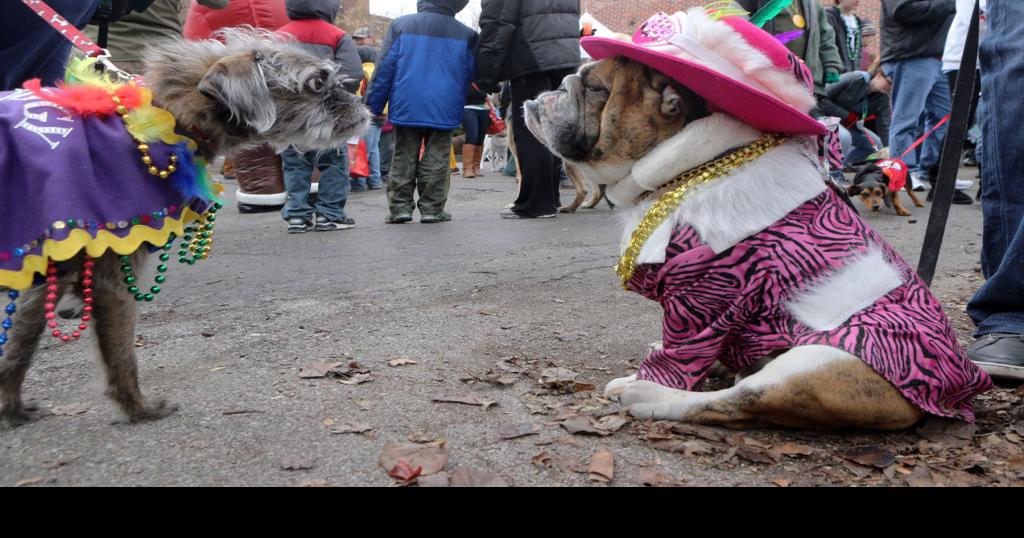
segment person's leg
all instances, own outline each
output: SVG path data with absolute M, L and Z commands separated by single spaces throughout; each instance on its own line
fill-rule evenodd
M 892 99 L 892 117 L 889 140 L 891 157 L 899 157 L 914 143 L 919 120 L 924 110 L 927 99 L 936 79 L 934 59 L 920 58 L 889 63 L 882 66 L 886 73 L 893 80 Z M 914 170 L 918 164 L 916 152 L 912 151 L 903 158 L 910 169 Z
M 452 132 L 427 129 L 425 133 L 425 151 L 416 172 L 416 181 L 419 194 L 418 206 L 423 222 L 435 222 L 451 219 L 444 211 L 450 185 L 450 173 L 448 167 L 448 155 L 451 147 L 452 137 Z
M 402 127 L 396 126 L 394 131 L 395 137 L 395 146 L 390 178 L 387 190 L 391 221 L 410 221 L 414 206 L 414 195 L 416 187 L 416 173 L 419 162 L 419 153 L 423 135 L 423 129 Z
M 477 151 L 476 142 L 479 131 L 479 126 L 478 117 L 475 110 L 470 108 L 464 108 L 462 126 L 465 133 L 465 142 L 462 149 L 463 177 L 469 179 L 475 178 L 477 174 L 474 168 L 476 151 Z
M 851 150 L 853 146 L 853 137 L 851 130 L 840 124 L 839 129 L 839 136 L 843 154 L 846 159 L 845 165 L 849 166 L 853 164 L 853 162 L 850 158 Z
M 967 311 L 978 326 L 975 336 L 981 338 L 967 350 L 969 356 L 983 365 L 994 363 L 1005 367 L 1004 373 L 1024 379 L 1024 279 L 1021 272 L 1024 267 L 1024 140 L 1019 127 L 1024 123 L 1024 110 L 1017 106 L 1005 106 L 998 109 L 987 107 L 980 116 L 985 141 L 984 156 L 982 206 L 984 217 L 982 267 L 987 280 L 968 304 Z M 1024 41 L 1019 38 L 1024 29 L 1024 3 L 1004 0 L 990 0 L 989 5 L 989 31 L 981 46 L 982 92 L 986 103 L 1017 103 L 1024 94 Z
M 491 123 L 489 110 L 480 110 L 476 112 L 478 127 L 478 137 L 475 143 L 476 147 L 474 165 L 474 170 L 479 177 L 485 174 L 481 169 L 481 165 L 483 157 L 484 147 L 488 129 L 490 129 Z
M 844 155 L 846 155 L 846 161 L 848 166 L 852 166 L 866 161 L 869 156 L 876 151 L 876 146 L 880 147 L 880 141 L 879 137 L 868 129 L 855 126 L 848 131 L 850 138 L 850 144 L 849 149 L 844 145 Z
M 282 210 L 282 218 L 289 222 L 289 231 L 297 233 L 311 229 L 314 216 L 314 209 L 308 202 L 310 191 L 312 169 L 313 165 L 301 154 L 290 148 L 281 153 L 284 180 L 287 196 L 285 204 Z
M 950 89 L 946 77 L 941 71 L 941 63 L 935 60 L 935 76 L 933 80 L 934 84 L 928 94 L 925 106 L 925 132 L 929 131 L 950 113 L 952 104 L 950 96 Z M 918 165 L 919 170 L 928 172 L 930 181 L 935 181 L 943 144 L 947 130 L 948 123 L 937 129 L 923 144 L 921 154 L 921 159 Z
M 347 216 L 345 212 L 349 185 L 348 176 L 348 169 L 347 148 L 340 150 L 329 150 L 321 152 L 311 152 L 307 154 L 307 159 L 316 162 L 320 175 L 318 195 L 316 231 L 321 231 L 343 229 L 350 228 L 354 223 Z
M 519 162 L 522 178 L 519 195 L 511 211 L 515 216 L 530 218 L 557 214 L 557 198 L 558 178 L 556 174 L 555 157 L 525 126 L 518 125 L 514 132 L 516 150 L 520 158 Z M 541 92 L 550 90 L 549 77 L 545 74 L 540 74 L 513 81 L 511 86 L 512 98 L 512 114 L 522 118 L 524 102 L 534 98 Z
M 868 95 L 868 109 L 869 113 L 875 116 L 871 130 L 877 134 L 881 140 L 881 147 L 888 147 L 889 141 L 892 111 L 890 96 L 880 92 L 870 92 Z
M 392 163 L 394 155 L 395 141 L 395 134 L 393 126 L 390 131 L 385 133 L 383 126 L 381 129 L 381 137 L 379 146 L 381 159 L 380 166 L 382 182 L 389 180 Z
M 370 175 L 367 179 L 368 189 L 375 190 L 382 188 L 381 171 L 381 161 L 380 146 L 381 130 L 380 126 L 370 125 L 366 133 L 363 138 L 366 144 Z

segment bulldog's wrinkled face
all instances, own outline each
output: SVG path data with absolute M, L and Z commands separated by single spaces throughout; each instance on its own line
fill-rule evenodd
M 658 72 L 630 59 L 616 58 L 585 64 L 576 74 L 566 77 L 558 90 L 544 93 L 525 104 L 526 125 L 537 138 L 560 157 L 577 165 L 591 181 L 602 184 L 613 184 L 626 176 L 634 163 L 663 141 L 679 132 L 689 122 L 708 115 L 706 104 L 702 98 Z

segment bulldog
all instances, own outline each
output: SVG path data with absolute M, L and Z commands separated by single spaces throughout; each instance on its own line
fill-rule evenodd
M 542 94 L 525 105 L 526 126 L 550 149 L 595 184 L 608 185 L 608 199 L 632 212 L 622 242 L 625 255 L 618 269 L 627 288 L 661 303 L 664 310 L 663 342 L 643 362 L 636 374 L 609 382 L 604 390 L 638 418 L 692 422 L 739 428 L 770 426 L 815 429 L 857 428 L 895 431 L 915 424 L 927 414 L 973 420 L 970 399 L 991 381 L 965 358 L 937 301 L 902 259 L 858 217 L 826 181 L 827 173 L 811 135 L 771 135 L 715 105 L 701 78 L 686 85 L 639 60 L 619 55 L 596 54 L 585 38 L 584 46 L 598 61 L 584 65 L 555 91 Z M 635 242 L 647 218 L 689 182 L 696 184 L 639 247 Z M 718 361 L 737 375 L 735 384 L 726 390 L 698 392 L 702 380 Z M 689 13 L 695 23 L 719 31 L 703 14 Z M 810 109 L 810 91 L 788 100 Z M 632 247 L 636 255 L 634 271 L 621 272 Z M 686 27 L 686 21 L 665 23 L 664 18 L 653 28 Z M 719 178 L 708 180 L 721 165 L 727 170 Z M 734 58 L 718 48 L 719 57 Z

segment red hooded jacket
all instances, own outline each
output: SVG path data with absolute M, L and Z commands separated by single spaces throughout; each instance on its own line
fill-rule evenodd
M 232 0 L 226 8 L 220 9 L 213 9 L 198 5 L 196 0 L 192 0 L 184 29 L 184 34 L 187 39 L 208 39 L 212 33 L 222 28 L 246 25 L 275 31 L 290 22 L 285 6 L 285 0 Z

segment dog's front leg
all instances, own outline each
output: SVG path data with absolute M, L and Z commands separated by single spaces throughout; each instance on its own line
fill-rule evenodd
M 911 212 L 904 207 L 901 200 L 898 192 L 894 192 L 891 194 L 892 200 L 892 205 L 896 212 L 900 216 L 912 216 Z
M 100 352 L 107 374 L 107 395 L 117 403 L 131 422 L 138 422 L 163 418 L 173 413 L 177 408 L 161 400 L 147 405 L 139 388 L 134 334 L 137 317 L 137 304 L 120 280 L 123 274 L 120 269 L 122 263 L 116 255 L 109 254 L 96 261 L 94 296 L 94 317 Z M 140 268 L 142 257 L 137 254 L 131 262 L 137 272 Z
M 19 426 L 31 421 L 33 417 L 30 413 L 34 408 L 25 406 L 22 401 L 21 394 L 23 383 L 47 321 L 44 316 L 47 292 L 45 287 L 40 286 L 22 294 L 22 299 L 17 305 L 16 321 L 8 334 L 10 338 L 5 354 L 0 360 L 0 422 L 5 422 L 11 426 Z
M 572 213 L 576 211 L 584 201 L 589 193 L 585 182 L 577 170 L 572 165 L 565 163 L 564 168 L 567 176 L 570 180 L 576 192 L 575 200 L 568 206 L 562 207 L 559 211 L 563 213 Z
M 916 194 L 911 187 L 909 181 L 905 190 L 906 194 L 907 193 L 915 207 L 924 207 L 925 205 Z

